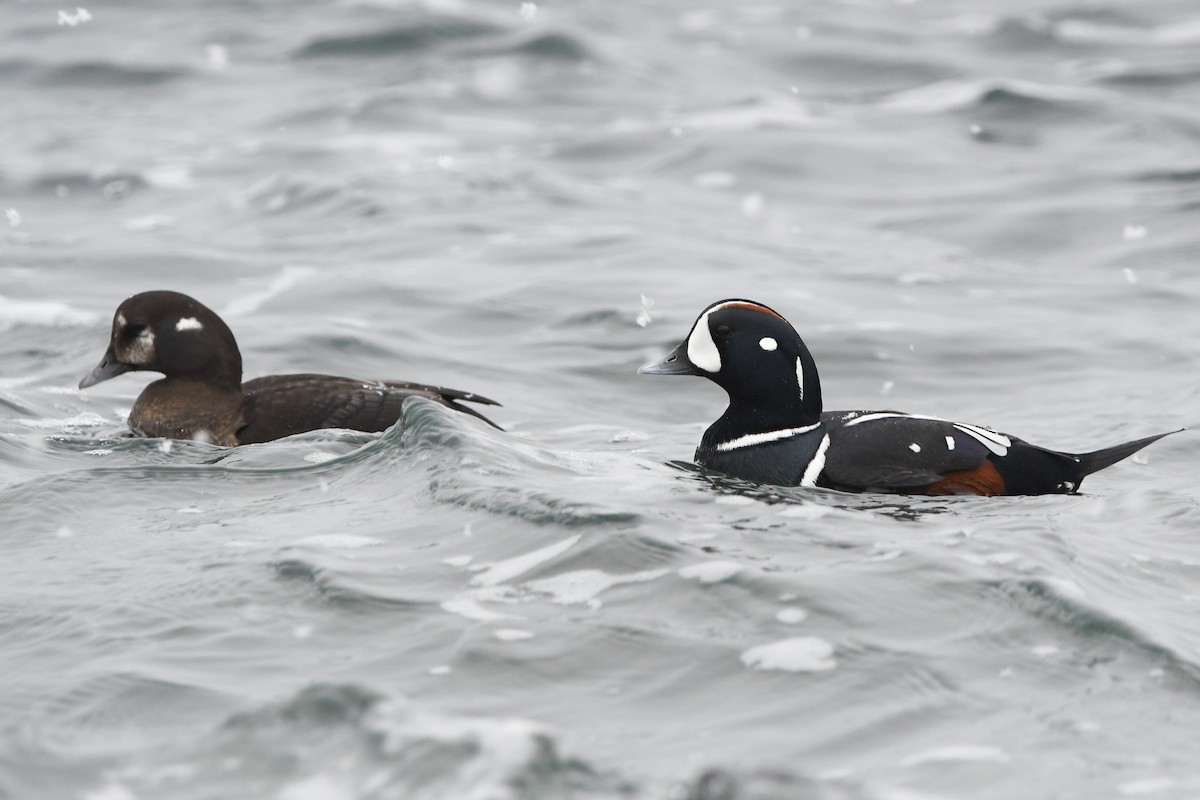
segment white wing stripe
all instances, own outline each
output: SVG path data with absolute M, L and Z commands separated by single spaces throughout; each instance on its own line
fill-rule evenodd
M 847 421 L 844 427 L 849 427 L 863 423 L 892 418 L 906 418 L 946 422 L 953 425 L 956 429 L 970 436 L 985 446 L 989 451 L 998 456 L 1005 456 L 1012 445 L 1011 439 L 1004 435 L 978 426 L 961 423 L 950 423 L 946 420 L 931 416 L 886 412 L 878 412 L 865 414 Z

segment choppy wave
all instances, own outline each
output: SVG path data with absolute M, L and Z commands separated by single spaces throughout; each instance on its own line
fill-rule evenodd
M 372 0 L 298 5 L 249 0 L 210 6 L 134 1 L 63 14 L 40 3 L 8 3 L 0 17 L 3 159 L 0 248 L 0 796 L 136 800 L 181 797 L 771 800 L 1196 795 L 1197 664 L 1196 435 L 1178 434 L 1091 478 L 1081 497 L 912 499 L 750 485 L 684 463 L 725 399 L 711 381 L 637 378 L 635 367 L 678 343 L 709 301 L 754 296 L 790 316 L 818 359 L 829 406 L 893 408 L 985 423 L 1063 448 L 1195 424 L 1198 320 L 1195 10 L 1186 3 L 1020 8 L 994 2 L 733 5 Z M 250 376 L 298 370 L 443 382 L 497 397 L 499 431 L 430 403 L 410 402 L 400 425 L 380 434 L 325 430 L 237 449 L 129 437 L 124 420 L 147 375 L 129 375 L 80 393 L 120 298 L 150 288 L 179 288 L 230 317 Z
M 295 52 L 295 57 L 302 59 L 331 58 L 380 58 L 423 51 L 457 43 L 495 35 L 502 32 L 502 28 L 475 18 L 458 18 L 441 16 L 390 27 L 384 30 L 367 30 L 360 32 L 318 37 L 306 43 Z
M 289 698 L 257 710 L 233 715 L 223 725 L 192 744 L 174 745 L 109 773 L 89 796 L 98 797 L 155 795 L 176 798 L 242 796 L 250 789 L 257 795 L 285 797 L 528 798 L 615 798 L 627 796 L 623 782 L 579 760 L 561 755 L 552 736 L 535 723 L 521 719 L 470 718 L 441 714 L 406 700 L 389 698 L 356 684 L 326 684 L 301 689 Z
M 192 73 L 188 69 L 176 66 L 159 66 L 132 64 L 120 64 L 107 61 L 83 61 L 74 63 L 55 65 L 51 67 L 39 65 L 28 68 L 32 71 L 31 83 L 45 88 L 70 87 L 95 91 L 115 91 L 165 85 L 187 78 Z

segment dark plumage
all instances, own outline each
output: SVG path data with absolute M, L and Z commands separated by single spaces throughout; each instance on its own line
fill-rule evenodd
M 203 440 L 226 446 L 268 441 L 290 435 L 323 428 L 345 428 L 370 432 L 383 431 L 398 420 L 404 399 L 419 395 L 496 425 L 460 401 L 499 405 L 488 398 L 452 389 L 398 381 L 367 381 L 317 374 L 270 375 L 242 383 L 242 358 L 231 330 L 213 311 L 187 295 L 170 291 L 149 291 L 129 297 L 115 311 L 109 347 L 99 365 L 79 383 L 81 389 L 130 371 L 148 370 L 163 373 L 165 377 L 147 386 L 136 402 L 129 417 L 130 428 L 140 436 Z
M 686 340 L 662 360 L 641 367 L 643 374 L 697 375 L 709 378 L 727 391 L 730 406 L 705 433 L 694 457 L 699 464 L 746 480 L 779 485 L 817 486 L 848 491 L 876 491 L 921 494 L 1027 495 L 1076 492 L 1085 476 L 1122 460 L 1167 434 L 1160 434 L 1088 453 L 1073 454 L 1053 451 L 977 426 L 891 411 L 823 412 L 820 385 L 815 362 L 799 335 L 783 317 L 765 305 L 745 300 L 724 300 L 702 311 Z

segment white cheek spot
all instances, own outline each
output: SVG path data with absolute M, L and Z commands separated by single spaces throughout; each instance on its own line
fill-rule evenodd
M 176 331 L 198 331 L 203 329 L 203 324 L 193 317 L 179 319 L 175 327 Z
M 778 345 L 776 340 L 771 337 L 764 337 L 759 342 L 759 346 L 765 351 L 775 351 Z
M 953 451 L 955 448 L 955 440 L 953 436 L 946 436 L 945 439 L 948 450 Z
M 697 367 L 711 373 L 719 373 L 721 369 L 721 360 L 719 352 L 709 330 L 708 319 L 711 311 L 700 317 L 687 340 L 687 357 Z
M 921 448 L 919 444 L 915 443 L 911 443 L 908 448 L 915 453 L 921 452 Z

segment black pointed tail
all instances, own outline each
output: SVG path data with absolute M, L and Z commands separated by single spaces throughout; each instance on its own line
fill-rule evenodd
M 1132 441 L 1088 453 L 1078 454 L 1072 456 L 1078 461 L 1080 468 L 1080 479 L 1114 464 L 1130 456 L 1154 442 L 1171 434 L 1180 432 L 1185 429 L 1180 429 Z

